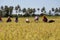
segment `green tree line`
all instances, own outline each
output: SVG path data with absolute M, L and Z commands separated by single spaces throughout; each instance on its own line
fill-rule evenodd
M 34 13 L 37 11 L 41 14 L 38 14 L 39 16 L 46 15 L 52 15 L 52 13 L 53 11 L 55 15 L 59 15 L 60 11 L 60 7 L 58 8 L 51 8 L 51 10 L 49 10 L 48 14 L 45 7 L 39 8 L 38 7 L 36 11 L 36 8 L 26 8 L 28 9 L 24 8 L 23 9 L 19 6 L 21 5 L 14 6 L 16 7 L 10 6 L 4 5 L 6 6 L 1 6 L 0 9 L 0 16 L 5 17 L 12 16 L 10 17 L 14 16 L 13 11 L 14 9 L 16 13 L 16 15 L 21 16 L 34 16 L 38 15 Z M 25 15 L 23 15 L 17 13 L 22 13 L 21 12 Z M 41 13 L 40 12 L 41 10 Z

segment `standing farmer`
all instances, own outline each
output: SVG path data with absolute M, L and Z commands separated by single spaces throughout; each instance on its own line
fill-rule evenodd
M 16 16 L 15 21 L 17 24 L 18 20 L 18 16 Z
M 28 18 L 26 19 L 26 23 L 29 23 L 30 22 Z
M 2 22 L 2 19 L 0 15 L 0 22 Z
M 46 16 L 43 16 L 43 22 L 47 22 L 48 20 Z
M 11 22 L 12 21 L 10 17 L 10 15 L 7 20 L 7 22 Z
M 40 17 L 36 16 L 35 17 L 34 21 L 37 22 L 38 22 L 39 18 Z

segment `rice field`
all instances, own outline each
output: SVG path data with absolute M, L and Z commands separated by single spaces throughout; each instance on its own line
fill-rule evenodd
M 29 17 L 30 21 L 30 23 L 26 23 L 25 21 L 26 17 L 25 18 L 21 17 L 23 18 L 19 18 L 19 22 L 17 23 L 14 22 L 15 19 L 14 18 L 10 18 L 12 19 L 12 22 L 8 23 L 6 22 L 7 18 L 2 18 L 3 20 L 3 22 L 0 22 L 0 40 L 60 40 L 60 17 L 47 17 L 49 20 L 52 19 L 56 21 L 53 23 L 45 23 L 42 21 L 42 17 L 41 16 L 38 23 L 34 22 L 34 18 L 33 17 Z

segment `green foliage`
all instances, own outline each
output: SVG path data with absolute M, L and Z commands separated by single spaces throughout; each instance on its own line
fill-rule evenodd
M 44 15 L 48 15 L 47 13 L 49 13 L 49 15 L 50 15 L 53 16 L 51 15 L 53 11 L 56 17 L 56 15 L 59 16 L 58 12 L 59 14 L 60 12 L 60 7 L 58 8 L 53 8 L 50 10 L 49 11 L 49 12 L 47 12 L 45 7 L 40 8 L 42 9 L 38 8 L 37 9 L 35 8 L 23 8 L 21 9 L 20 5 L 14 6 L 16 7 L 10 6 L 4 5 L 6 6 L 1 6 L 0 9 L 0 16 L 5 17 L 11 16 L 12 18 L 13 13 L 12 15 L 13 11 L 14 10 L 15 10 L 17 15 L 19 16 L 21 17 L 22 16 L 35 16 L 39 14 L 35 14 L 38 10 L 39 13 L 41 10 L 41 14 L 38 15 L 40 16 Z M 17 14 L 21 12 L 22 12 L 24 15 L 19 14 L 19 15 Z

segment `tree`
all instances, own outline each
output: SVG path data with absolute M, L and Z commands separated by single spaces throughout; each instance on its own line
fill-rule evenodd
M 21 7 L 18 5 L 17 4 L 18 12 L 22 11 L 21 10 Z
M 34 10 L 32 8 L 28 8 L 27 11 L 28 15 L 32 16 Z
M 54 8 L 52 8 L 52 11 L 54 11 Z
M 1 10 L 5 9 L 3 8 L 5 7 L 1 6 Z
M 22 11 L 24 14 L 26 12 L 26 8 L 23 8 Z
M 17 6 L 15 7 L 16 13 L 18 13 L 18 7 Z
M 31 8 L 29 12 L 31 15 L 33 13 L 33 9 Z
M 46 11 L 44 6 L 41 10 L 42 14 L 41 12 L 41 15 L 46 15 Z
M 23 12 L 23 16 L 25 16 L 27 10 L 25 9 L 27 8 L 23 8 L 22 11 Z
M 4 12 L 4 8 L 5 7 L 1 6 L 0 15 L 3 16 Z
M 21 11 L 21 9 L 19 5 L 18 5 L 15 7 L 16 13 L 20 13 Z
M 13 8 L 13 6 L 10 6 L 9 9 L 9 15 L 12 16 Z
M 59 15 L 58 14 L 59 11 L 57 7 L 55 10 L 55 15 Z
M 60 6 L 59 8 L 59 13 L 60 11 Z
M 0 10 L 0 16 L 2 16 L 2 10 Z
M 32 10 L 33 14 L 35 14 L 36 10 L 34 7 Z
M 45 7 L 44 6 L 41 10 L 41 12 L 45 11 Z
M 6 17 L 9 16 L 9 10 L 8 6 L 5 5 L 4 12 L 5 10 L 5 15 Z
M 51 10 L 49 10 L 49 15 L 51 15 Z
M 37 11 L 38 9 L 38 14 L 40 10 L 38 7 Z
M 56 8 L 55 11 L 55 13 L 58 12 L 58 8 Z
M 37 8 L 38 11 L 41 9 Z
M 27 10 L 28 14 L 32 14 L 32 8 L 28 8 Z

